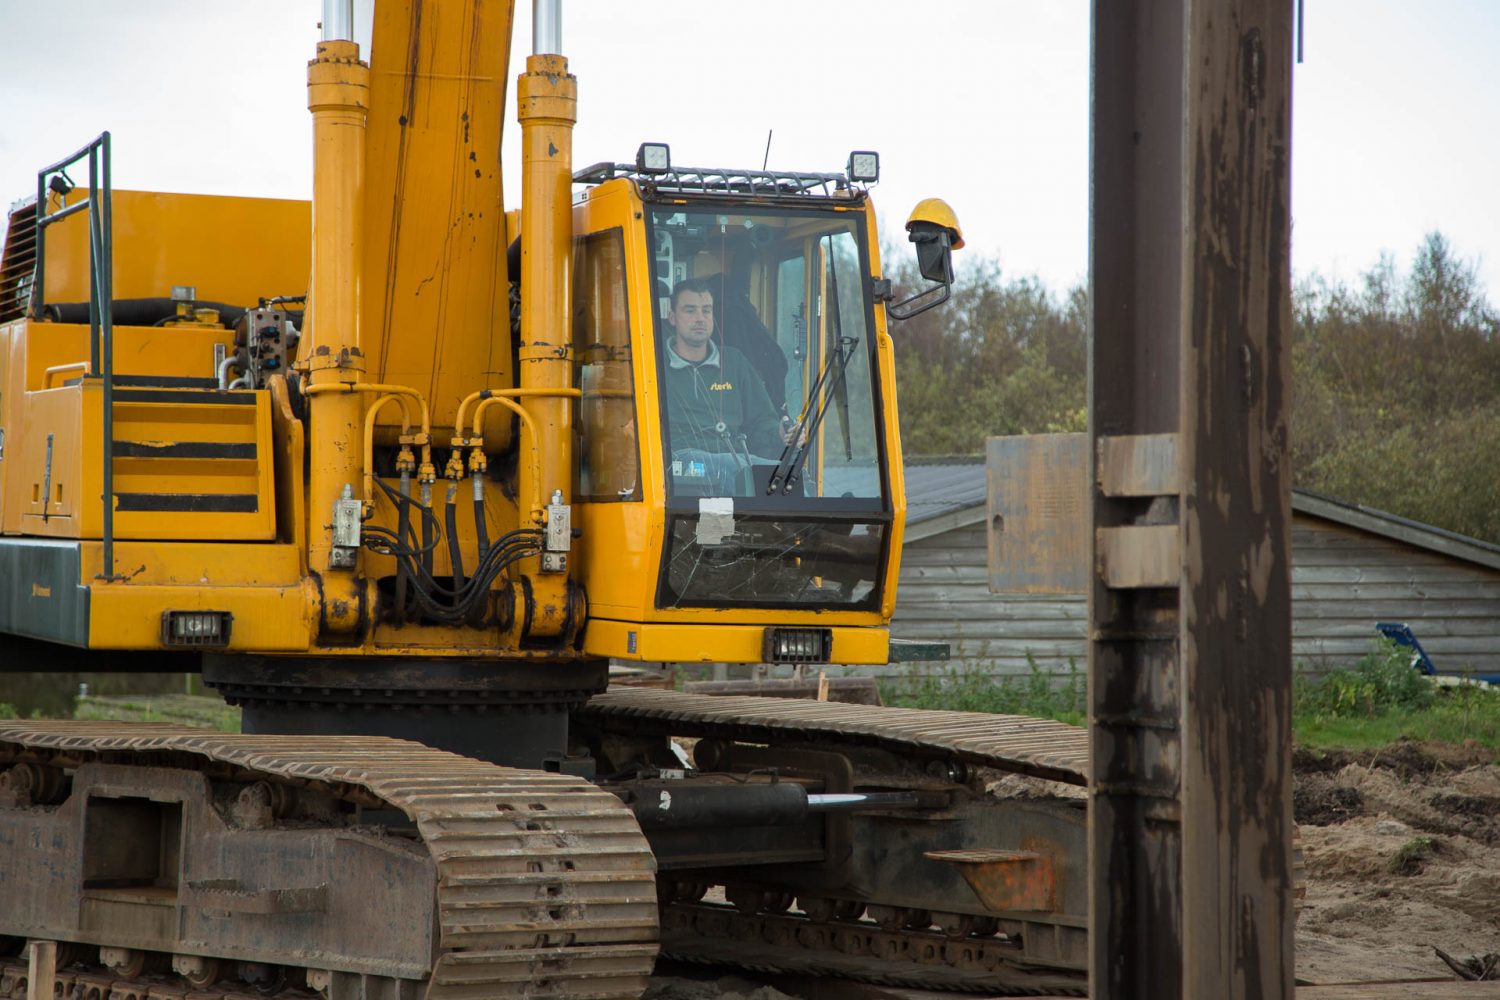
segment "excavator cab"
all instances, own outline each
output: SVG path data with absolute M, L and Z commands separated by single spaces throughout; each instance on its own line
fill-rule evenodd
M 621 658 L 741 661 L 885 662 L 902 494 L 899 468 L 890 460 L 896 435 L 890 344 L 875 295 L 878 266 L 869 196 L 844 174 L 783 174 L 679 169 L 647 175 L 628 165 L 603 165 L 579 173 L 589 186 L 575 212 L 574 351 L 578 371 L 579 517 L 584 529 L 619 539 L 586 546 L 582 578 L 591 605 L 587 650 Z M 593 562 L 598 551 L 627 553 L 638 574 Z M 793 631 L 779 640 L 776 625 Z

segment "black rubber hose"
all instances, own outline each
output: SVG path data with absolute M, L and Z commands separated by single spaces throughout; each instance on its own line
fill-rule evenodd
M 480 562 L 483 562 L 489 549 L 489 543 L 483 498 L 475 498 L 473 502 L 474 508 L 477 542 Z
M 457 519 L 456 506 L 450 496 L 445 505 L 445 523 L 452 569 L 453 590 L 456 595 L 463 589 L 464 579 L 461 550 L 457 532 Z
M 420 556 L 420 562 L 427 576 L 431 576 L 433 565 L 432 555 L 436 542 L 434 528 L 434 518 L 425 515 L 422 519 L 422 546 Z M 422 509 L 431 513 L 430 507 L 424 505 Z
M 111 318 L 114 325 L 131 326 L 151 326 L 175 318 L 179 301 L 168 298 L 139 298 L 135 299 L 114 299 L 111 304 Z M 45 306 L 44 316 L 54 322 L 69 323 L 89 323 L 90 302 L 75 303 L 50 303 Z M 195 308 L 217 309 L 223 323 L 231 327 L 245 314 L 246 308 L 225 303 L 208 301 L 195 301 L 190 304 Z M 289 313 L 289 318 L 296 318 Z
M 407 610 L 407 588 L 408 578 L 405 559 L 398 558 L 394 560 L 396 565 L 395 599 L 394 601 L 396 623 L 402 623 L 406 620 Z M 403 494 L 398 504 L 398 538 L 404 539 L 409 529 L 409 499 Z

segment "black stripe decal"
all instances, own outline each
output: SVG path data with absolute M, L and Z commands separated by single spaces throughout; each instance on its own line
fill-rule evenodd
M 112 381 L 117 388 L 123 386 L 173 388 L 217 389 L 219 384 L 217 379 L 210 377 L 167 376 L 155 375 L 127 375 L 115 374 Z
M 116 493 L 116 511 L 121 512 L 224 512 L 253 513 L 258 511 L 258 496 L 254 494 L 168 494 L 146 493 Z
M 112 454 L 116 457 L 232 459 L 256 459 L 258 446 L 254 443 L 199 442 L 166 442 L 162 443 L 135 441 L 115 440 L 112 447 Z
M 113 384 L 117 389 L 123 387 L 144 387 L 201 389 L 216 390 L 219 384 L 217 380 L 211 377 L 181 377 L 146 375 L 113 375 Z M 83 383 L 84 378 L 80 376 L 67 379 L 63 382 L 63 386 L 75 386 Z
M 153 389 L 116 389 L 113 394 L 115 402 L 188 403 L 215 405 L 255 405 L 256 395 L 253 391 L 220 391 Z

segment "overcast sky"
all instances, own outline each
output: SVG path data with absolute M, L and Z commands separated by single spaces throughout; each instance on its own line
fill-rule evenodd
M 841 170 L 854 147 L 883 153 L 877 203 L 894 233 L 917 198 L 940 194 L 956 208 L 971 248 L 999 259 L 1007 275 L 1038 274 L 1058 291 L 1086 277 L 1089 30 L 1087 0 L 868 0 L 858 5 L 768 0 L 754 2 L 564 0 L 564 48 L 579 79 L 580 120 L 575 137 L 575 164 L 631 159 L 640 140 L 669 141 L 676 164 L 759 167 L 771 129 L 770 164 L 786 169 Z M 108 128 L 114 136 L 116 187 L 303 198 L 310 193 L 310 147 L 304 76 L 321 7 L 311 0 L 0 0 L 0 37 L 8 41 L 0 85 L 0 204 L 34 190 L 36 169 Z M 1441 228 L 1463 256 L 1478 259 L 1492 300 L 1500 300 L 1500 102 L 1500 2 L 1481 0 L 1306 0 L 1306 62 L 1294 70 L 1293 268 L 1353 278 L 1388 249 L 1404 267 L 1425 231 Z M 519 191 L 513 85 L 507 99 L 507 202 Z M 530 48 L 529 1 L 519 0 L 511 80 Z

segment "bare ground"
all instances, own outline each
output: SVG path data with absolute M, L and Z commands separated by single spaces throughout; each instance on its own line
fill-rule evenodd
M 1312 983 L 1362 982 L 1452 975 L 1432 949 L 1440 948 L 1459 960 L 1500 951 L 1500 769 L 1493 752 L 1474 747 L 1403 743 L 1377 751 L 1317 754 L 1297 751 L 1294 810 L 1302 831 L 1309 875 L 1307 898 L 1297 924 L 1297 975 Z

